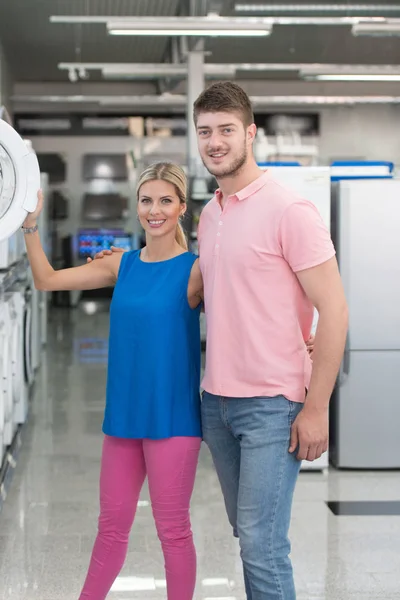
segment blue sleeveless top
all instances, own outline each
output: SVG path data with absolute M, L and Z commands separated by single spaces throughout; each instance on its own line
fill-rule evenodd
M 189 251 L 166 261 L 150 263 L 141 261 L 139 250 L 123 254 L 110 308 L 110 331 L 106 404 L 103 431 L 106 435 L 124 438 L 147 439 L 160 439 L 178 436 L 201 436 L 200 403 L 200 376 L 201 350 L 199 318 L 201 307 L 191 309 L 188 302 L 187 291 L 191 270 L 197 257 Z

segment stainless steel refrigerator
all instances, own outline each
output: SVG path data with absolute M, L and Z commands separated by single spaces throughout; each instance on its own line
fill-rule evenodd
M 312 202 L 317 207 L 326 226 L 330 230 L 331 220 L 331 172 L 329 167 L 303 167 L 280 166 L 269 168 L 270 173 L 275 180 L 298 195 Z M 327 451 L 320 458 L 312 462 L 303 461 L 302 466 L 302 470 L 325 470 L 329 465 L 329 457 Z M 318 314 L 316 310 L 313 325 L 313 333 L 316 329 L 318 320 Z
M 345 355 L 331 404 L 331 434 L 330 459 L 337 467 L 369 469 L 400 468 L 400 180 L 365 180 L 343 181 L 333 184 L 332 205 L 332 236 L 336 246 L 341 273 L 349 306 L 350 320 Z

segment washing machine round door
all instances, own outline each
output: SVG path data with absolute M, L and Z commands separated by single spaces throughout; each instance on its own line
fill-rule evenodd
M 8 238 L 19 229 L 26 217 L 27 213 L 35 211 L 37 204 L 37 193 L 40 187 L 40 172 L 38 162 L 35 154 L 12 127 L 0 118 L 0 241 Z

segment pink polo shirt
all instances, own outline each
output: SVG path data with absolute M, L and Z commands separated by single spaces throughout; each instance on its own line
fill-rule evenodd
M 283 395 L 294 402 L 302 402 L 310 382 L 312 364 L 304 344 L 311 332 L 314 309 L 299 283 L 295 273 L 324 263 L 336 254 L 330 236 L 316 207 L 310 202 L 295 195 L 275 181 L 267 171 L 244 189 L 228 198 L 222 211 L 220 191 L 202 210 L 198 233 L 200 256 L 200 265 L 204 280 L 205 306 L 207 325 L 206 370 L 202 385 L 208 393 L 225 397 L 250 397 Z

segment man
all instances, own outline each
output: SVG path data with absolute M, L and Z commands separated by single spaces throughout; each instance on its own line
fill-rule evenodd
M 328 404 L 343 355 L 348 320 L 346 303 L 330 236 L 316 208 L 283 188 L 257 166 L 252 149 L 256 131 L 250 100 L 242 88 L 231 82 L 215 83 L 203 92 L 194 104 L 194 115 L 200 155 L 206 168 L 218 180 L 219 190 L 202 211 L 198 232 L 200 265 L 203 276 L 207 332 L 206 369 L 203 384 L 202 418 L 204 439 L 210 449 L 222 489 L 229 520 L 240 542 L 247 600 L 295 600 L 295 594 L 288 537 L 293 493 L 302 460 L 315 461 L 328 447 Z M 310 335 L 314 306 L 319 311 L 319 319 L 313 355 L 313 369 L 304 344 Z
M 347 307 L 330 236 L 316 208 L 306 200 L 297 197 L 274 181 L 268 172 L 261 171 L 255 161 L 252 148 L 256 132 L 250 100 L 242 88 L 231 82 L 215 83 L 201 94 L 194 105 L 194 116 L 201 158 L 209 172 L 216 177 L 220 188 L 201 213 L 198 233 L 201 269 L 203 274 L 207 333 L 206 364 L 202 405 L 203 436 L 211 452 L 223 493 L 229 521 L 240 543 L 247 600 L 296 600 L 288 536 L 293 494 L 302 460 L 314 461 L 328 448 L 328 405 L 344 350 L 348 319 Z M 304 341 L 309 339 L 315 306 L 319 311 L 319 320 L 313 351 L 313 369 Z

